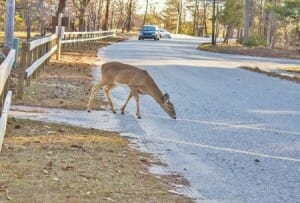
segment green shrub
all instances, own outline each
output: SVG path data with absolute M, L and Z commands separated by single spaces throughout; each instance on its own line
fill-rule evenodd
M 250 34 L 248 41 L 247 41 L 243 44 L 246 46 L 252 47 L 253 46 L 266 46 L 266 42 L 263 36 L 255 34 L 251 35 Z

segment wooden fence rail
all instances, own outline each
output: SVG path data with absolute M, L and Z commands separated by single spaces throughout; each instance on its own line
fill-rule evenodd
M 75 44 L 81 42 L 97 40 L 101 39 L 115 36 L 115 31 L 99 31 L 97 32 L 64 32 L 63 39 L 58 39 L 58 35 L 56 34 L 43 38 L 35 40 L 31 42 L 22 44 L 21 55 L 21 63 L 19 69 L 19 78 L 17 94 L 17 99 L 22 99 L 24 92 L 24 85 L 29 86 L 31 79 L 36 77 L 39 69 L 45 66 L 43 65 L 48 62 L 51 56 L 55 53 L 60 56 L 60 44 Z
M 2 63 L 1 62 L 0 69 L 0 150 L 1 152 L 3 140 L 6 129 L 7 118 L 10 105 L 11 101 L 12 93 L 11 91 L 8 91 L 8 80 L 10 73 L 15 61 L 15 50 L 11 50 L 8 55 Z
M 50 58 L 55 52 L 57 48 L 57 34 L 53 34 L 53 35 L 30 42 L 29 43 L 25 42 L 22 44 L 20 65 L 19 70 L 19 79 L 18 84 L 17 97 L 18 99 L 22 99 L 24 92 L 24 84 L 26 80 L 26 85 L 28 86 L 30 85 L 30 81 L 32 77 L 35 78 L 37 74 L 37 71 L 44 67 L 44 64 L 46 64 Z
M 64 37 L 62 41 L 62 44 L 72 43 L 76 43 L 80 42 L 97 40 L 109 37 L 111 37 L 115 36 L 115 31 L 113 30 L 111 31 L 107 31 L 89 32 L 64 32 Z
M 115 36 L 115 31 L 101 31 L 97 32 L 65 32 L 62 40 L 58 39 L 58 35 L 56 34 L 27 43 L 27 42 L 22 44 L 20 64 L 18 72 L 19 72 L 19 77 L 17 93 L 17 98 L 22 99 L 24 92 L 24 85 L 30 85 L 31 78 L 35 78 L 38 72 L 49 60 L 52 55 L 57 51 L 60 44 L 71 44 L 88 41 L 97 40 L 109 37 Z M 0 68 L 0 152 L 2 148 L 2 144 L 6 128 L 7 119 L 11 101 L 12 93 L 11 91 L 8 91 L 8 80 L 10 73 L 15 61 L 16 50 L 11 50 L 5 60 L 1 63 Z

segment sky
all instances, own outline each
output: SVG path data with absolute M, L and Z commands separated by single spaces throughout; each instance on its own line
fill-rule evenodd
M 148 9 L 152 3 L 153 6 L 155 6 L 156 10 L 162 10 L 165 5 L 165 0 L 149 0 L 149 5 Z M 138 1 L 137 12 L 139 14 L 143 14 L 145 11 L 146 4 L 146 0 L 140 0 Z

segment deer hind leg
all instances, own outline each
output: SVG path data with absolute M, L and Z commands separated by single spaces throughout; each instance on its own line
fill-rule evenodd
M 133 95 L 132 96 L 132 92 L 130 92 L 128 97 L 125 103 L 121 109 L 121 113 L 124 114 L 125 109 L 129 101 Z
M 110 90 L 115 86 L 112 84 L 110 85 L 108 85 L 105 89 L 105 93 L 107 97 L 109 104 L 113 113 L 117 113 L 116 112 L 114 109 L 112 101 L 110 95 Z
M 89 113 L 91 110 L 91 106 L 95 96 L 97 90 L 101 88 L 106 84 L 102 82 L 99 83 L 93 86 L 92 91 L 91 89 L 91 94 L 88 102 L 87 109 Z
M 136 115 L 139 120 L 141 118 L 140 113 L 139 103 L 139 99 L 138 90 L 136 89 L 131 89 L 131 91 L 132 97 L 133 95 L 136 101 Z

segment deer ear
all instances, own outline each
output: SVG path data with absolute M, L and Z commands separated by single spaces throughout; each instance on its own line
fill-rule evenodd
M 168 102 L 169 101 L 169 97 L 168 93 L 165 93 L 163 96 L 163 100 L 164 102 Z

